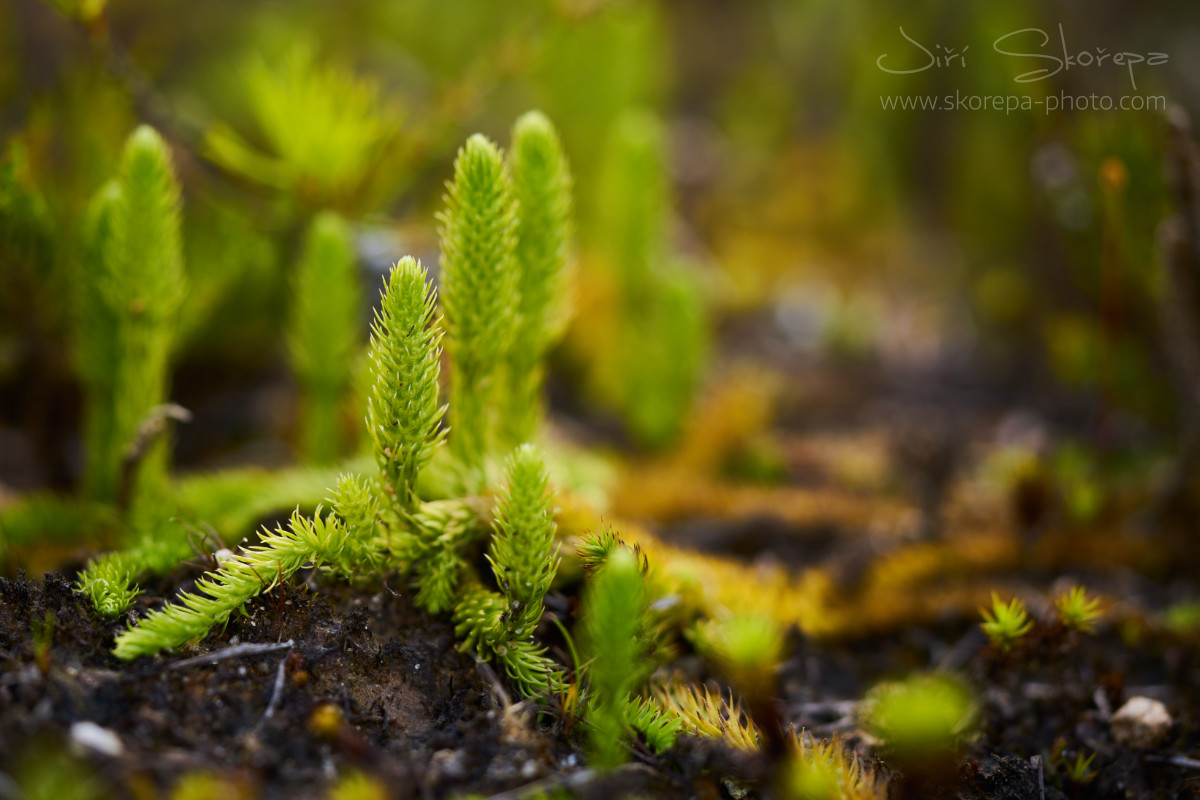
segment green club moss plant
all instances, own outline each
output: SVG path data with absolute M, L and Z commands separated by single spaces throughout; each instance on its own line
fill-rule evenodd
M 515 444 L 531 440 L 540 428 L 542 415 L 543 359 L 562 331 L 566 318 L 565 279 L 571 231 L 572 201 L 572 177 L 559 139 L 549 119 L 535 110 L 520 117 L 514 126 L 509 161 L 517 210 L 516 259 L 518 310 L 513 346 L 506 376 L 509 385 L 503 419 L 508 443 Z
M 334 461 L 343 449 L 339 423 L 343 401 L 352 381 L 355 358 L 359 350 L 359 313 L 362 303 L 362 293 L 359 286 L 353 236 L 349 226 L 334 212 L 321 212 L 311 223 L 294 279 L 288 329 L 288 343 L 291 366 L 301 390 L 300 451 L 305 461 L 316 464 L 326 464 Z
M 155 130 L 142 125 L 127 140 L 116 178 L 99 193 L 88 216 L 79 336 L 80 360 L 87 398 L 87 473 L 84 481 L 90 496 L 105 500 L 116 499 L 125 455 L 147 415 L 166 400 L 169 365 L 177 313 L 185 292 L 181 239 L 180 191 L 167 146 Z M 166 478 L 166 448 L 160 444 L 142 458 L 135 492 L 162 492 Z
M 511 271 L 517 206 L 503 158 L 495 145 L 474 136 L 459 154 L 443 220 L 445 336 L 453 345 L 449 409 L 459 398 L 469 411 L 454 417 L 460 427 L 448 432 L 439 390 L 443 320 L 437 316 L 437 295 L 421 263 L 406 256 L 389 273 L 371 333 L 366 421 L 376 468 L 372 478 L 350 475 L 340 477 L 328 512 L 294 513 L 290 522 L 234 555 L 172 603 L 146 617 L 118 637 L 115 653 L 122 658 L 136 658 L 198 641 L 250 599 L 304 568 L 320 568 L 352 580 L 368 580 L 386 573 L 398 574 L 415 592 L 414 603 L 432 613 L 451 613 L 465 649 L 498 662 L 521 695 L 545 694 L 562 688 L 561 673 L 533 637 L 542 615 L 542 602 L 558 567 L 552 489 L 543 457 L 532 444 L 520 444 L 508 459 L 503 483 L 493 503 L 482 479 L 499 437 L 492 405 L 516 385 L 502 380 L 513 363 L 514 338 L 497 338 L 495 312 L 500 307 L 511 314 L 502 324 L 510 329 L 517 314 L 517 284 Z M 110 608 L 123 607 L 135 592 L 136 550 L 104 556 L 82 587 Z M 460 496 L 422 497 L 420 477 L 446 439 L 463 442 L 453 456 L 462 474 L 472 475 L 472 491 Z M 561 264 L 542 264 L 523 287 L 546 320 L 559 293 Z M 293 352 L 299 362 L 334 356 L 312 337 L 321 308 L 315 307 L 293 329 Z M 547 223 L 560 229 L 543 232 L 557 260 L 569 233 L 568 205 L 555 186 Z M 336 224 L 325 218 L 314 227 L 307 256 L 317 263 L 323 234 L 337 239 Z M 541 342 L 537 358 L 523 362 L 539 376 L 547 328 L 539 322 L 528 329 L 524 342 Z M 485 546 L 493 590 L 472 566 L 476 546 Z M 544 118 L 534 116 L 528 135 L 556 141 Z M 550 170 L 561 184 L 565 163 Z M 324 367 L 305 364 L 309 374 Z M 511 397 L 497 407 L 513 408 Z
M 628 548 L 620 547 L 613 551 L 593 574 L 583 601 L 583 633 L 581 639 L 585 661 L 589 663 L 588 678 L 590 696 L 587 708 L 591 729 L 590 739 L 593 761 L 602 768 L 614 768 L 627 760 L 622 744 L 626 738 L 626 707 L 635 688 L 633 666 L 645 655 L 638 635 L 640 623 L 648 605 L 641 571 L 635 556 Z
M 137 574 L 157 562 L 167 544 L 157 538 L 172 509 L 168 498 L 167 437 L 153 434 L 168 418 L 163 414 L 177 315 L 185 290 L 180 228 L 180 191 L 166 144 L 153 129 L 142 125 L 127 139 L 116 177 L 97 194 L 84 223 L 84 261 L 78 294 L 77 351 L 85 397 L 84 417 L 86 452 L 84 491 L 91 499 L 115 504 L 124 510 L 125 539 L 132 546 L 124 553 L 95 560 L 81 575 L 80 584 L 103 613 L 116 614 L 126 609 L 137 591 L 133 583 Z
M 444 211 L 439 215 L 441 247 L 441 299 L 448 330 L 447 346 L 451 356 L 450 423 L 455 432 L 450 444 L 462 465 L 478 465 L 498 443 L 493 412 L 504 375 L 504 362 L 514 339 L 517 316 L 517 275 L 514 258 L 517 229 L 517 214 L 510 171 L 498 147 L 478 133 L 468 140 L 455 161 L 454 178 L 447 190 Z M 477 489 L 482 479 L 470 482 Z

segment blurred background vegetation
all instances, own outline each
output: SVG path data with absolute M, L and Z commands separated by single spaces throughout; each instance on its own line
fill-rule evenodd
M 289 299 L 311 221 L 332 210 L 350 225 L 361 280 L 363 337 L 385 268 L 406 252 L 437 264 L 434 217 L 456 148 L 474 130 L 505 143 L 511 121 L 530 107 L 543 109 L 558 125 L 575 174 L 577 221 L 574 320 L 551 365 L 552 411 L 585 423 L 585 434 L 641 448 L 663 447 L 680 434 L 695 391 L 735 375 L 728 366 L 747 356 L 796 376 L 815 364 L 837 364 L 919 392 L 940 386 L 1003 408 L 1030 403 L 1083 438 L 1102 426 L 1116 443 L 1169 442 L 1177 413 L 1156 325 L 1161 279 L 1154 233 L 1171 206 L 1163 174 L 1165 131 L 1160 112 L 909 112 L 881 110 L 880 94 L 1127 94 L 1123 69 L 1070 70 L 1038 85 L 1012 83 L 1027 66 L 992 53 L 991 41 L 1013 29 L 1064 26 L 1073 48 L 1167 52 L 1170 64 L 1138 71 L 1138 94 L 1163 95 L 1193 111 L 1200 102 L 1200 9 L 1192 2 L 919 2 L 902 5 L 860 0 L 759 0 L 743 3 L 610 0 L 377 0 L 179 3 L 162 0 L 11 0 L 0 7 L 0 129 L 4 143 L 0 224 L 5 227 L 0 286 L 0 485 L 10 490 L 75 486 L 81 476 L 80 401 L 69 311 L 82 262 L 80 233 L 88 201 L 112 173 L 124 139 L 139 121 L 154 125 L 170 143 L 183 188 L 186 295 L 182 308 L 171 396 L 195 415 L 176 435 L 180 467 L 291 463 L 305 446 L 288 354 Z M 970 47 L 967 66 L 896 77 L 878 70 L 875 58 L 901 46 L 900 27 L 921 42 Z M 360 417 L 353 397 L 346 397 L 341 448 L 349 455 Z

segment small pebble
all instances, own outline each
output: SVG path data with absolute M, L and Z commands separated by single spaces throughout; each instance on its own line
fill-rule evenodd
M 88 751 L 115 758 L 121 756 L 125 749 L 120 737 L 114 732 L 90 721 L 81 721 L 73 724 L 70 729 L 70 742 L 73 748 L 84 751 Z
M 1150 749 L 1159 745 L 1166 737 L 1172 725 L 1173 721 L 1164 704 L 1155 699 L 1139 696 L 1130 699 L 1115 712 L 1110 720 L 1110 731 L 1115 742 L 1136 749 Z

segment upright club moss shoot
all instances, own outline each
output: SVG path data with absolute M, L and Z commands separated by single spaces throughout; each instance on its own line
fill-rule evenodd
M 115 180 L 100 191 L 89 217 L 84 303 L 81 319 L 88 327 L 80 332 L 85 381 L 89 384 L 90 413 L 88 485 L 96 499 L 115 499 L 125 454 L 151 410 L 165 402 L 176 319 L 185 290 L 181 237 L 180 191 L 166 143 L 153 129 L 142 125 L 127 140 Z M 160 443 L 141 459 L 138 494 L 158 494 L 164 491 L 167 451 Z
M 80 576 L 80 584 L 103 613 L 114 616 L 127 609 L 137 592 L 132 582 L 157 556 L 163 545 L 156 540 L 168 514 L 167 444 L 163 436 L 150 434 L 165 402 L 177 315 L 185 290 L 181 237 L 180 191 L 165 141 L 152 129 L 142 125 L 127 139 L 116 177 L 101 190 L 91 204 L 84 227 L 84 261 L 78 296 L 77 350 L 86 401 L 84 436 L 88 446 L 83 489 L 92 498 L 125 508 L 126 542 L 139 544 L 137 551 L 95 559 Z
M 402 512 L 411 513 L 417 507 L 416 484 L 418 473 L 429 461 L 445 436 L 441 423 L 445 410 L 439 399 L 439 378 L 442 335 L 436 320 L 436 295 L 420 262 L 406 256 L 392 268 L 373 326 L 369 358 L 372 377 L 366 420 L 384 490 Z
M 439 216 L 441 247 L 441 301 L 449 335 L 447 344 L 451 358 L 450 411 L 452 429 L 451 448 L 464 466 L 477 467 L 497 442 L 494 402 L 498 397 L 506 358 L 513 341 L 518 310 L 517 273 L 513 265 L 517 231 L 517 214 L 510 173 L 499 149 L 482 135 L 473 135 L 459 152 L 445 200 L 446 208 Z
M 549 476 L 540 453 L 530 444 L 518 448 L 508 459 L 505 484 L 497 503 L 493 533 L 487 558 L 500 591 L 498 595 L 478 587 L 471 588 L 455 611 L 456 630 L 467 646 L 472 646 L 482 655 L 495 654 L 511 679 L 524 695 L 544 694 L 560 686 L 559 670 L 544 655 L 543 649 L 533 643 L 532 636 L 542 616 L 542 603 L 559 565 Z
M 514 125 L 509 159 L 518 219 L 514 262 L 517 270 L 518 312 L 508 368 L 504 424 L 508 442 L 515 444 L 531 440 L 540 426 L 542 411 L 543 363 L 546 353 L 561 332 L 565 319 L 565 277 L 571 232 L 572 177 L 555 129 L 545 115 L 535 111 L 523 115 Z
M 625 710 L 631 691 L 635 688 L 633 667 L 643 655 L 643 646 L 638 635 L 647 602 L 642 574 L 633 552 L 623 547 L 614 550 L 596 571 L 583 601 L 583 641 L 586 660 L 591 664 L 588 675 L 592 695 L 588 710 L 592 728 L 590 737 L 593 759 L 598 766 L 610 769 L 624 762 Z

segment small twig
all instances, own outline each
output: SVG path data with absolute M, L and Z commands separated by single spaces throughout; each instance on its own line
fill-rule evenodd
M 262 727 L 274 714 L 280 701 L 284 687 L 286 666 L 287 662 L 290 657 L 292 651 L 290 649 L 287 655 L 279 662 L 271 698 L 262 718 L 258 724 L 258 727 Z
M 1030 758 L 1032 764 L 1036 767 L 1038 779 L 1038 787 L 1040 800 L 1045 800 L 1044 764 L 1041 755 L 1035 755 Z
M 219 650 L 179 661 L 168 666 L 167 670 L 178 670 L 193 666 L 212 663 L 234 658 L 292 648 L 295 641 L 290 639 L 284 642 L 274 643 L 247 643 L 235 645 Z
M 1191 769 L 1200 770 L 1200 760 L 1180 755 L 1176 755 L 1169 757 L 1153 755 L 1146 755 L 1146 760 L 1169 764 L 1187 769 Z

